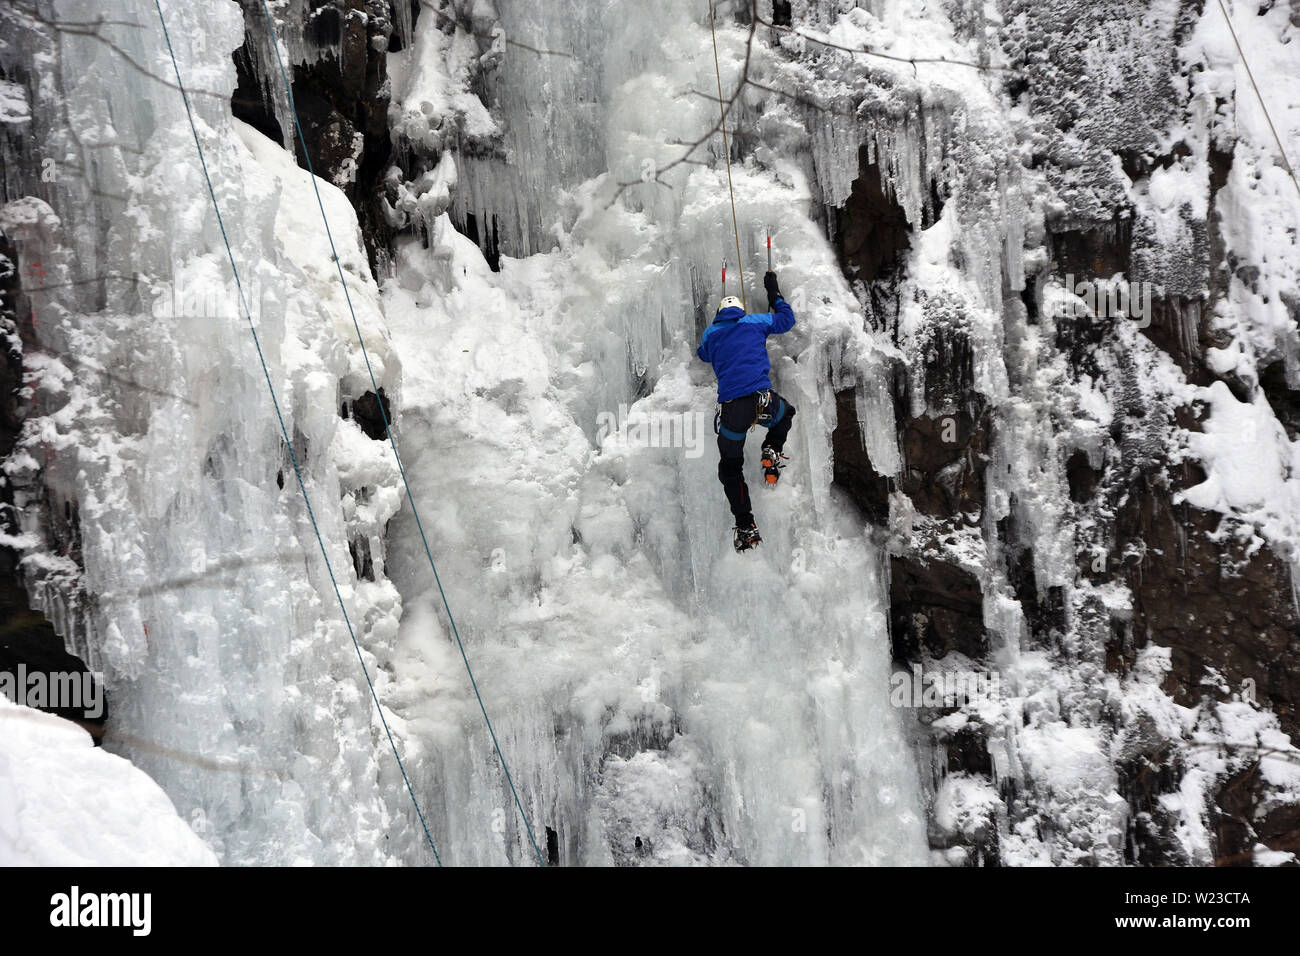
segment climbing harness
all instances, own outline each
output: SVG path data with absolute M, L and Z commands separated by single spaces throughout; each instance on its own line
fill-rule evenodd
M 765 390 L 760 393 L 760 402 L 755 424 L 764 427 L 769 428 L 778 423 L 784 416 L 786 408 L 785 401 L 778 396 L 775 407 L 772 406 L 773 394 L 771 390 Z
M 758 426 L 769 428 L 778 423 L 784 417 L 786 406 L 784 400 L 777 396 L 776 408 L 772 407 L 773 393 L 771 389 L 765 389 L 754 393 L 757 397 L 755 417 L 744 432 L 735 431 L 722 425 L 722 403 L 716 404 L 714 423 L 714 434 L 733 440 L 743 440 L 746 434 Z

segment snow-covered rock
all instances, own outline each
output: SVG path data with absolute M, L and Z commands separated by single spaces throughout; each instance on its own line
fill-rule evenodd
M 177 813 L 175 807 L 159 785 L 125 759 L 95 746 L 89 734 L 74 723 L 0 699 L 0 866 L 214 866 L 218 858 Z

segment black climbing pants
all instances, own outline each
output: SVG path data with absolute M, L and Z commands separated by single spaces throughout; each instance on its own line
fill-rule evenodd
M 779 452 L 783 450 L 796 409 L 773 390 L 768 390 L 769 400 L 765 408 L 760 408 L 761 392 L 744 396 L 722 403 L 718 420 L 718 443 L 720 455 L 718 474 L 738 526 L 752 524 L 753 518 L 749 493 L 743 477 L 744 449 L 746 435 L 751 425 L 758 424 L 768 428 L 765 444 Z

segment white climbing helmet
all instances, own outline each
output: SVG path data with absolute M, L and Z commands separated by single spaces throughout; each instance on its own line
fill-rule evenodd
M 726 296 L 721 301 L 718 310 L 719 312 L 729 308 L 743 308 L 743 304 L 740 298 L 733 296 Z

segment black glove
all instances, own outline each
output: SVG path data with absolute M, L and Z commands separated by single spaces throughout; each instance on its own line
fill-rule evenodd
M 775 272 L 769 270 L 764 277 L 764 286 L 768 296 L 769 304 L 769 309 L 774 309 L 776 301 L 782 297 Z

